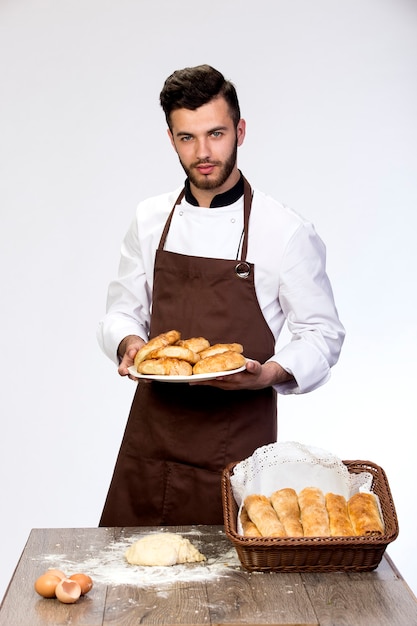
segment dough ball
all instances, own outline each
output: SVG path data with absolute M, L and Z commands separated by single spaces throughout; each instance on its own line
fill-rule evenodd
M 174 533 L 154 533 L 143 537 L 130 546 L 125 553 L 125 557 L 128 562 L 133 565 L 152 566 L 171 566 L 176 564 L 198 562 L 205 560 L 205 558 L 191 543 L 188 539 Z

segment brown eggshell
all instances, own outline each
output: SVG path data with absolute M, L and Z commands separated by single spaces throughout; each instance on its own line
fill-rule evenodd
M 79 584 L 74 580 L 67 578 L 59 581 L 56 587 L 55 592 L 56 597 L 63 603 L 68 604 L 75 603 L 79 598 L 81 594 L 81 588 Z
M 61 579 L 57 576 L 53 574 L 49 573 L 45 573 L 38 578 L 35 582 L 34 587 L 36 592 L 40 595 L 45 598 L 51 598 L 55 597 L 56 593 L 56 588 Z
M 87 575 L 82 573 L 77 573 L 70 576 L 70 580 L 72 580 L 77 581 L 81 588 L 81 594 L 84 595 L 88 593 L 92 588 L 93 586 L 93 582 L 90 576 Z
M 52 574 L 59 577 L 61 579 L 67 578 L 67 576 L 65 573 L 58 569 L 49 569 L 44 573 L 48 574 Z

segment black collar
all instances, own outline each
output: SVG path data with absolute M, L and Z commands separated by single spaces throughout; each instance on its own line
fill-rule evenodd
M 242 173 L 238 182 L 232 188 L 225 192 L 217 195 L 211 200 L 210 208 L 217 208 L 230 205 L 237 201 L 244 193 L 244 185 Z M 185 182 L 185 198 L 188 203 L 195 206 L 200 206 L 191 191 L 188 178 Z

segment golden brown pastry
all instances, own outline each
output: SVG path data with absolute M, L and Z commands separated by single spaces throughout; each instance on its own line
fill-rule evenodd
M 193 367 L 193 374 L 213 373 L 233 370 L 245 365 L 246 361 L 245 357 L 240 353 L 231 351 L 227 351 L 220 354 L 216 354 L 205 358 L 201 358 Z
M 226 352 L 230 351 L 238 353 L 243 353 L 243 346 L 238 343 L 217 343 L 200 352 L 200 356 L 202 359 Z
M 175 358 L 181 360 L 186 361 L 192 364 L 196 363 L 200 360 L 200 356 L 191 350 L 185 347 L 178 345 L 169 345 L 158 349 L 154 350 L 148 355 L 147 359 L 155 359 L 167 357 L 170 358 Z
M 371 493 L 356 493 L 348 500 L 348 511 L 351 522 L 356 535 L 380 535 L 384 533 L 384 529 L 375 495 Z
M 341 495 L 331 493 L 327 493 L 325 497 L 326 501 L 326 507 L 329 517 L 330 532 L 331 536 L 354 536 L 355 534 L 352 524 L 349 517 L 346 499 Z
M 300 510 L 300 517 L 303 528 L 304 537 L 315 537 L 330 536 L 329 518 L 325 504 L 325 498 L 323 493 L 320 489 L 313 487 L 307 487 L 298 494 L 298 498 Z
M 286 535 L 285 530 L 276 513 L 270 501 L 266 496 L 254 494 L 246 497 L 244 501 L 244 505 L 250 518 L 260 532 L 263 537 L 285 537 Z
M 243 535 L 250 537 L 261 537 L 262 535 L 257 527 L 250 518 L 245 507 L 242 508 L 240 515 L 240 520 L 242 525 Z
M 138 371 L 138 364 L 145 360 L 149 355 L 152 351 L 177 342 L 181 337 L 180 332 L 176 330 L 172 330 L 165 333 L 160 334 L 152 339 L 139 350 L 136 355 L 134 361 L 135 366 Z
M 295 490 L 291 488 L 283 488 L 273 493 L 270 498 L 272 505 L 285 529 L 286 534 L 291 537 L 303 537 L 303 528 L 300 521 L 300 512 L 297 495 Z
M 199 353 L 204 350 L 210 347 L 210 343 L 206 338 L 202 337 L 192 337 L 194 338 L 183 339 L 179 340 L 176 345 L 182 346 L 187 348 L 191 350 L 196 353 Z
M 166 358 L 152 359 L 147 359 L 138 364 L 137 369 L 138 373 L 149 375 L 167 375 L 192 376 L 192 367 L 190 363 L 177 359 L 165 357 Z

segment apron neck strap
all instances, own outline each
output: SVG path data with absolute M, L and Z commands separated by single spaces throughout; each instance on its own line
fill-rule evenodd
M 244 236 L 242 248 L 241 259 L 242 261 L 246 261 L 247 250 L 248 246 L 249 220 L 251 208 L 252 200 L 253 193 L 249 183 L 244 176 L 243 181 L 244 179 Z

